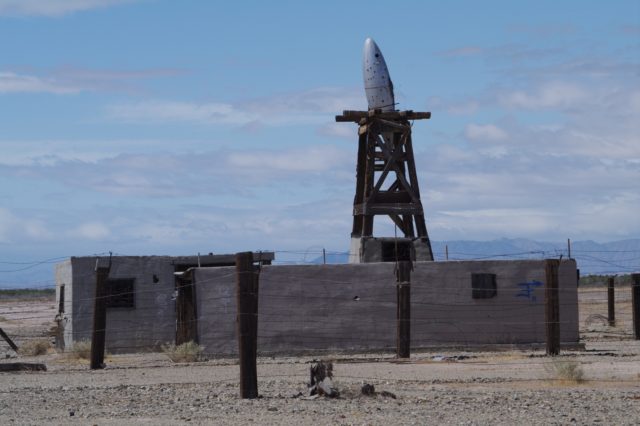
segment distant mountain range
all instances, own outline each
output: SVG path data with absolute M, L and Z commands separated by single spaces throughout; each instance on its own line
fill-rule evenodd
M 569 249 L 567 243 L 560 243 L 542 242 L 525 239 L 503 239 L 488 241 L 467 241 L 463 240 L 449 241 L 432 241 L 435 260 L 440 261 L 445 259 L 448 248 L 448 260 L 521 259 L 532 259 L 555 258 L 561 256 L 569 257 Z M 626 274 L 634 272 L 640 272 L 640 239 L 629 239 L 603 243 L 599 243 L 592 241 L 571 241 L 571 257 L 575 258 L 582 275 L 599 274 Z M 327 253 L 327 263 L 348 263 L 348 252 Z M 323 257 L 315 258 L 313 263 L 323 263 Z
M 569 257 L 567 243 L 540 242 L 526 239 L 502 239 L 490 241 L 431 241 L 436 261 L 444 260 L 447 248 L 449 260 L 520 259 L 532 259 L 555 258 L 560 256 Z M 601 274 L 608 275 L 640 272 L 640 239 L 630 239 L 603 243 L 591 241 L 579 241 L 571 242 L 571 257 L 575 258 L 582 275 Z M 53 261 L 41 261 L 29 266 L 15 265 L 3 265 L 5 270 L 0 269 L 0 288 L 23 288 L 54 287 Z M 331 264 L 348 263 L 348 252 L 328 252 L 326 254 L 326 261 Z M 320 264 L 324 261 L 322 255 L 310 261 L 304 255 L 298 260 L 292 260 L 293 263 L 308 264 Z M 276 263 L 278 263 L 279 255 L 276 249 Z

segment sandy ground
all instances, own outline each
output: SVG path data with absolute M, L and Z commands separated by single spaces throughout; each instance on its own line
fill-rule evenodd
M 108 356 L 105 370 L 89 371 L 87 362 L 51 351 L 46 355 L 1 360 L 45 363 L 49 371 L 29 373 L 0 373 L 0 424 L 284 424 L 288 425 L 490 424 L 640 424 L 640 341 L 632 340 L 630 294 L 629 288 L 617 289 L 616 327 L 606 325 L 606 291 L 601 287 L 580 290 L 581 339 L 585 344 L 585 351 L 563 351 L 559 358 L 545 357 L 543 351 L 524 348 L 495 352 L 436 351 L 413 353 L 409 361 L 397 360 L 390 354 L 322 356 L 334 361 L 334 386 L 342 393 L 339 398 L 309 398 L 307 388 L 310 357 L 260 358 L 258 368 L 260 398 L 252 400 L 239 399 L 239 370 L 235 359 L 220 359 L 188 364 L 174 364 L 163 354 L 126 355 Z M 48 333 L 55 308 L 52 300 L 0 300 L 0 326 L 20 343 Z M 584 381 L 562 380 L 556 371 L 572 365 L 583 372 Z M 366 397 L 359 392 L 364 383 L 373 384 L 378 394 Z M 0 342 L 0 355 L 10 352 L 4 342 Z M 391 392 L 395 397 L 381 395 L 381 391 Z

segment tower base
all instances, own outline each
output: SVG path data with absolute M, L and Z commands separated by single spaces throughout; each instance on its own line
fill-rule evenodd
M 381 238 L 371 237 L 352 237 L 351 241 L 349 257 L 349 263 L 365 263 L 384 262 L 407 261 L 429 261 L 433 260 L 430 242 L 428 238 L 421 237 L 415 238 L 403 238 L 385 237 Z

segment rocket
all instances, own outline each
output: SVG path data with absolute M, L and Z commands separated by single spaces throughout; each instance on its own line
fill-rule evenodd
M 386 112 L 395 110 L 395 106 L 393 86 L 385 60 L 378 46 L 372 38 L 366 38 L 363 51 L 363 74 L 365 91 L 367 98 L 369 110 L 378 109 Z

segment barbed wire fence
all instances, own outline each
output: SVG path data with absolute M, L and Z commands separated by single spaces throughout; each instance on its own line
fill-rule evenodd
M 466 250 L 462 251 L 447 247 L 446 249 L 434 250 L 434 261 L 488 260 L 509 260 L 542 259 L 563 257 L 575 259 L 583 275 L 621 275 L 640 272 L 640 250 L 611 250 L 603 249 L 599 250 L 561 249 L 497 252 L 487 254 L 484 250 L 480 252 Z M 0 289 L 11 289 L 20 288 L 43 289 L 56 287 L 52 271 L 52 266 L 72 257 L 100 257 L 108 256 L 110 252 L 100 252 L 81 256 L 71 255 L 32 260 L 6 260 L 0 259 Z M 320 246 L 312 246 L 303 249 L 269 250 L 262 251 L 275 253 L 274 265 L 342 264 L 349 262 L 349 251 L 343 251 L 326 249 Z M 41 269 L 52 278 L 33 280 L 26 282 L 17 282 L 6 277 L 19 272 L 34 270 Z M 134 254 L 118 253 L 114 252 L 113 256 L 137 256 Z
M 638 349 L 634 327 L 633 296 L 634 284 L 629 273 L 640 270 L 640 253 L 630 250 L 607 252 L 627 255 L 620 261 L 613 262 L 607 257 L 599 257 L 602 253 L 572 251 L 579 267 L 584 265 L 583 261 L 611 268 L 597 275 L 582 277 L 577 302 L 564 302 L 562 292 L 574 290 L 560 289 L 560 311 L 578 308 L 580 340 L 585 343 L 618 341 L 622 353 L 635 353 Z M 391 358 L 396 345 L 394 325 L 375 335 L 358 336 L 356 332 L 344 338 L 336 333 L 382 311 L 395 311 L 397 307 L 395 282 L 397 277 L 390 276 L 368 283 L 387 287 L 387 291 L 374 297 L 358 294 L 349 299 L 342 296 L 330 297 L 331 293 L 305 296 L 309 299 L 316 298 L 321 308 L 307 312 L 302 319 L 296 320 L 297 334 L 287 330 L 287 338 L 294 344 L 309 347 L 308 353 L 314 353 L 314 347 L 325 347 L 328 339 L 337 348 L 344 341 L 353 342 L 363 354 L 381 351 Z M 411 324 L 414 330 L 437 325 L 438 331 L 428 336 L 436 344 L 445 344 L 454 340 L 456 347 L 464 349 L 477 338 L 489 340 L 492 332 L 482 329 L 496 324 L 490 321 L 485 324 L 478 319 L 452 318 L 451 311 L 468 308 L 468 304 L 442 301 L 430 302 L 412 300 Z M 107 351 L 115 353 L 126 352 L 144 358 L 144 353 L 160 349 L 161 345 L 172 341 L 175 335 L 176 319 L 170 316 L 163 321 L 158 321 L 158 306 L 136 306 L 137 318 L 110 322 L 107 328 L 107 343 L 110 335 L 118 335 L 117 345 L 107 345 Z M 52 337 L 42 333 L 44 323 L 53 327 L 58 307 L 49 300 L 37 301 L 21 299 L 18 293 L 12 302 L 0 304 L 0 328 L 17 331 L 10 336 L 21 346 L 33 341 Z M 284 306 L 298 302 L 297 296 L 269 294 L 262 298 L 256 317 L 262 331 L 257 336 L 258 355 L 269 353 L 259 349 L 284 336 L 282 330 L 271 334 L 269 330 L 292 321 L 287 312 L 273 312 L 261 306 L 273 303 Z M 313 265 L 333 263 L 331 257 L 343 258 L 347 253 L 316 249 L 276 251 L 276 256 L 285 259 L 274 263 L 282 265 Z M 521 314 L 518 319 L 501 322 L 505 330 L 526 330 L 532 327 L 531 318 L 523 313 L 522 307 L 509 304 L 473 307 L 481 315 Z M 557 252 L 540 251 L 505 253 L 472 257 L 473 253 L 459 253 L 449 250 L 449 260 L 546 259 L 559 256 Z M 140 290 L 135 292 L 138 298 L 147 292 L 152 300 L 165 300 L 165 309 L 174 315 L 176 294 L 181 289 L 181 285 L 169 290 Z M 198 294 L 199 303 L 236 306 L 236 294 Z M 67 257 L 59 257 L 35 261 L 13 262 L 1 262 L 9 270 L 55 264 Z M 184 322 L 215 324 L 221 314 L 199 313 L 197 317 Z M 361 309 L 339 317 L 332 316 L 332 311 L 347 303 L 357 303 Z M 328 289 L 342 287 L 354 282 L 335 280 L 317 281 Z M 423 292 L 436 291 L 441 295 L 460 296 L 459 290 L 433 289 L 425 288 Z M 93 313 L 76 313 L 76 320 L 91 323 Z M 139 329 L 141 323 L 152 326 L 152 334 L 157 344 L 148 345 L 149 329 Z M 87 337 L 87 330 L 71 331 L 72 340 Z M 231 269 L 215 279 L 233 279 L 237 272 Z M 293 275 L 286 278 L 289 283 L 304 281 L 306 277 Z M 56 284 L 52 281 L 32 288 L 36 289 L 50 289 Z M 547 322 L 544 318 L 535 320 L 535 327 L 545 327 Z M 76 303 L 95 303 L 95 298 L 76 299 Z M 216 280 L 197 282 L 198 286 L 215 285 Z M 92 279 L 95 272 L 87 272 L 85 279 Z M 223 357 L 234 356 L 234 351 L 227 351 Z M 542 365 L 548 361 L 541 359 L 534 362 Z M 322 329 L 322 333 L 309 333 L 315 329 Z M 560 313 L 560 328 L 565 327 Z M 469 326 L 480 327 L 469 332 Z M 118 310 L 112 310 L 106 316 L 112 315 Z M 5 342 L 0 339 L 0 349 Z M 228 312 L 223 315 L 235 315 Z

